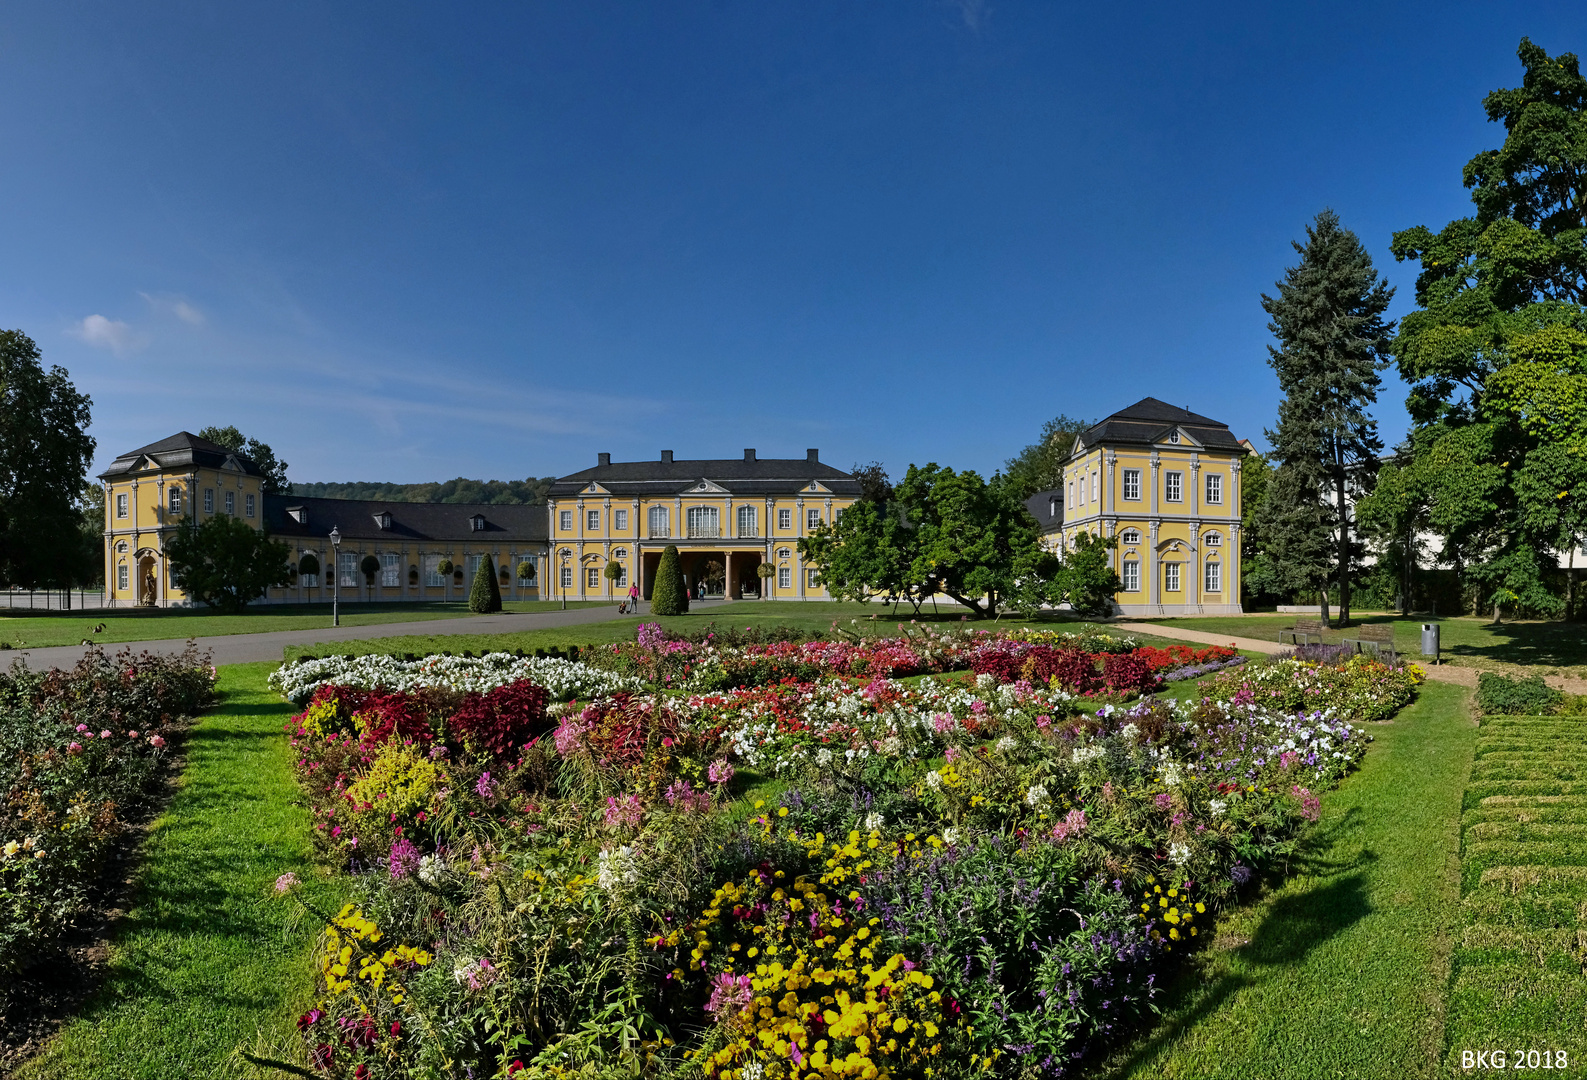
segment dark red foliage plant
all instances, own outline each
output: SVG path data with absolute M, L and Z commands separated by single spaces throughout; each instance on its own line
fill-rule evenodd
M 545 734 L 554 726 L 547 715 L 549 691 L 526 680 L 519 680 L 482 693 L 471 692 L 464 695 L 457 709 L 446 723 L 449 734 L 461 738 L 470 746 L 499 758 Z

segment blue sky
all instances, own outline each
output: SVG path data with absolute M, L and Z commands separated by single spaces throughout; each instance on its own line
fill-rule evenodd
M 1413 274 L 1388 254 L 1391 231 L 1468 214 L 1460 166 L 1503 135 L 1480 111 L 1484 93 L 1521 80 L 1515 45 L 1526 34 L 1550 51 L 1587 51 L 1587 6 L 1577 3 L 1083 5 L 989 1 L 581 3 L 550 4 L 30 4 L 0 11 L 0 326 L 22 328 L 93 397 L 100 461 L 180 429 L 230 423 L 272 444 L 296 480 L 416 480 L 561 474 L 593 464 L 598 450 L 626 459 L 726 456 L 801 456 L 811 446 L 836 465 L 880 459 L 895 476 L 924 460 L 991 472 L 1058 413 L 1096 418 L 1149 394 L 1212 415 L 1259 442 L 1278 400 L 1259 297 L 1294 259 L 1289 243 L 1324 205 L 1360 235 L 1409 308 Z M 1377 413 L 1390 443 L 1404 430 L 1403 388 L 1390 377 Z

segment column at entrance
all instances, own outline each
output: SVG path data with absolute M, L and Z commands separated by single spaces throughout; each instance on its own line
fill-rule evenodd
M 738 599 L 732 568 L 732 552 L 727 550 L 724 554 L 724 595 L 726 599 L 733 600 Z

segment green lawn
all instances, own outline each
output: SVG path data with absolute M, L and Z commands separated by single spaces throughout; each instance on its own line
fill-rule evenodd
M 1423 622 L 1436 622 L 1440 627 L 1443 658 L 1465 665 L 1500 669 L 1521 664 L 1538 668 L 1545 673 L 1574 674 L 1587 678 L 1587 624 L 1562 622 L 1522 621 L 1493 625 L 1487 617 L 1417 617 L 1406 619 L 1381 614 L 1353 620 L 1350 630 L 1328 629 L 1324 639 L 1331 643 L 1354 635 L 1361 624 L 1393 623 L 1396 648 L 1416 660 L 1420 655 L 1420 627 Z M 1295 615 L 1264 615 L 1260 616 L 1200 617 L 1144 620 L 1163 626 L 1166 633 L 1174 627 L 1278 641 L 1281 631 L 1294 626 Z
M 257 606 L 237 615 L 216 614 L 203 609 L 131 609 L 119 611 L 67 611 L 8 614 L 0 609 L 0 647 L 30 648 L 78 644 L 85 639 L 107 644 L 137 641 L 322 628 L 331 626 L 331 607 L 327 604 Z M 471 615 L 466 600 L 459 602 L 340 604 L 340 617 L 343 624 L 353 626 L 457 618 Z M 503 609 L 509 613 L 557 610 L 562 605 L 555 601 L 507 601 Z M 569 608 L 607 606 L 590 602 L 569 602 Z
M 301 806 L 281 725 L 293 709 L 264 686 L 271 663 L 221 668 L 222 704 L 187 736 L 187 768 L 169 809 L 154 825 L 143 850 L 133 906 L 114 930 L 105 984 L 74 1021 L 67 1023 L 42 1054 L 17 1071 L 18 1078 L 169 1078 L 239 1075 L 249 1071 L 232 1056 L 239 1047 L 271 1047 L 292 1036 L 292 1018 L 309 1004 L 306 955 L 318 926 L 306 920 L 285 932 L 287 900 L 271 898 L 271 885 L 282 872 L 295 871 L 322 906 L 337 906 L 337 886 L 313 870 L 307 811 Z
M 1463 1051 L 1563 1051 L 1578 1071 L 1587 1049 L 1587 977 L 1583 966 L 1587 956 L 1587 721 L 1579 717 L 1486 717 L 1478 734 L 1475 761 L 1464 801 L 1462 858 L 1462 931 L 1454 957 L 1446 1047 L 1449 1072 L 1459 1071 Z
M 1295 873 L 1257 902 L 1224 915 L 1213 940 L 1170 988 L 1161 1022 L 1117 1051 L 1096 1073 L 1107 1077 L 1197 1078 L 1339 1077 L 1392 1080 L 1438 1074 L 1445 1055 L 1443 1011 L 1450 949 L 1458 921 L 1459 877 L 1457 854 L 1460 805 L 1477 735 L 1461 687 L 1431 683 L 1390 723 L 1369 727 L 1376 739 L 1360 771 L 1323 799 L 1323 816 Z

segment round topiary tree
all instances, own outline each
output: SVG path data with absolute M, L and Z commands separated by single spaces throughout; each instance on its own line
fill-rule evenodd
M 529 560 L 521 560 L 517 566 L 517 575 L 520 581 L 531 582 L 535 579 L 535 566 L 533 562 Z
M 775 575 L 775 569 L 769 562 L 760 562 L 756 568 L 756 574 L 761 580 L 760 598 L 766 599 L 769 588 L 770 579 Z
M 364 556 L 360 563 L 360 569 L 365 577 L 367 586 L 373 590 L 375 576 L 381 569 L 380 559 L 371 553 Z
M 320 563 L 316 556 L 312 553 L 307 553 L 300 560 L 298 566 L 298 572 L 303 575 L 317 575 L 320 571 Z
M 502 597 L 497 583 L 493 557 L 487 554 L 480 562 L 473 583 L 469 600 L 470 610 L 476 613 L 493 613 L 502 611 Z
M 653 588 L 650 611 L 652 615 L 681 615 L 689 611 L 689 600 L 683 583 L 677 548 L 669 544 L 662 553 Z
M 452 573 L 454 569 L 454 565 L 450 559 L 442 558 L 437 564 L 435 569 L 437 574 L 442 575 L 448 575 Z
M 624 569 L 620 562 L 612 561 L 607 563 L 603 570 L 603 576 L 615 587 L 624 574 Z

